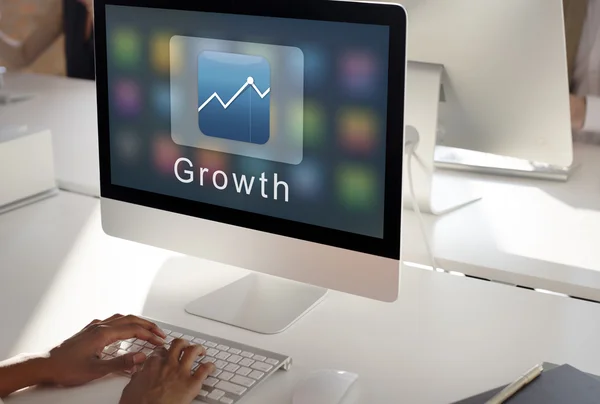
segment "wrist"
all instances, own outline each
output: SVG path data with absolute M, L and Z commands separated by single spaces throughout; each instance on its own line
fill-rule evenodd
M 36 380 L 36 384 L 55 384 L 55 376 L 57 372 L 55 368 L 54 363 L 49 355 L 45 355 L 32 358 L 29 362 L 29 366 L 30 364 L 32 374 Z

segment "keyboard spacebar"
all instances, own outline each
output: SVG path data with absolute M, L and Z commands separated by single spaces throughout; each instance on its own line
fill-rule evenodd
M 220 381 L 214 388 L 219 389 L 226 392 L 237 395 L 242 395 L 247 389 L 247 388 L 228 382 L 224 381 Z

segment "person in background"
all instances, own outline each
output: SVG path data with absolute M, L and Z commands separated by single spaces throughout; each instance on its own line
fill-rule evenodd
M 22 356 L 0 363 L 0 400 L 18 390 L 37 385 L 51 385 L 65 387 L 79 386 L 113 373 L 124 372 L 133 372 L 132 379 L 123 392 L 119 404 L 190 404 L 200 392 L 204 380 L 216 369 L 212 363 L 203 364 L 192 374 L 191 370 L 195 360 L 206 352 L 201 345 L 192 346 L 186 341 L 178 339 L 173 341 L 168 349 L 164 348 L 165 342 L 165 334 L 156 324 L 134 316 L 123 316 L 117 314 L 103 321 L 94 320 L 80 332 L 46 354 Z M 150 342 L 158 347 L 148 358 L 141 352 L 128 354 L 109 360 L 102 360 L 100 356 L 105 347 L 118 341 L 136 338 Z
M 565 16 L 566 38 L 570 85 L 570 99 L 572 128 L 576 134 L 576 138 L 587 138 L 591 136 L 600 140 L 600 0 L 564 0 L 563 4 Z
M 35 30 L 22 42 L 18 42 L 0 31 L 0 56 L 8 69 L 17 69 L 25 67 L 34 62 L 61 34 L 65 34 L 65 52 L 67 77 L 95 80 L 94 61 L 93 0 L 48 0 L 47 11 L 35 21 Z

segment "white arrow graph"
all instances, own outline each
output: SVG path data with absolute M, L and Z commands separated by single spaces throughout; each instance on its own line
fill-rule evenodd
M 213 93 L 198 109 L 198 113 L 203 109 L 215 98 L 219 101 L 223 108 L 226 109 L 239 97 L 248 86 L 252 87 L 260 97 L 262 100 L 270 91 L 270 87 L 262 94 L 255 84 L 253 77 L 249 77 L 245 83 L 226 104 L 220 97 L 217 92 Z

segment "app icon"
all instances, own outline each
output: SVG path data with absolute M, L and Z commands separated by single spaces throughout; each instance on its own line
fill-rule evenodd
M 370 168 L 357 165 L 346 164 L 337 168 L 337 186 L 338 196 L 342 205 L 351 210 L 367 210 L 376 206 L 376 191 L 377 185 L 375 176 Z
M 169 134 L 160 134 L 154 139 L 153 150 L 154 161 L 157 169 L 161 174 L 170 175 L 173 173 L 173 168 L 175 163 L 180 156 L 180 151 L 178 147 L 171 139 Z
M 228 167 L 228 157 L 226 154 L 209 150 L 199 149 L 197 153 L 197 163 L 200 167 L 209 169 L 211 173 L 218 170 L 227 171 Z
M 135 30 L 128 28 L 120 28 L 115 30 L 112 39 L 112 44 L 115 61 L 118 66 L 122 68 L 132 68 L 139 64 L 141 57 L 141 40 L 138 34 Z
M 293 187 L 292 188 L 295 194 L 306 200 L 316 200 L 320 195 L 323 187 L 323 172 L 313 159 L 308 159 L 306 157 L 300 165 L 290 168 L 290 176 L 292 180 Z
M 163 83 L 161 84 L 155 84 L 152 90 L 152 95 L 154 107 L 159 115 L 162 117 L 170 117 L 171 98 L 170 93 L 170 89 L 168 84 Z
M 115 90 L 116 105 L 119 113 L 124 116 L 130 117 L 138 114 L 141 110 L 141 91 L 139 86 L 133 81 L 124 79 L 116 83 Z
M 141 144 L 141 140 L 137 133 L 130 131 L 122 131 L 118 133 L 116 140 L 117 151 L 118 155 L 123 163 L 128 165 L 136 163 L 139 159 L 140 155 Z
M 305 59 L 303 64 L 299 66 L 294 64 L 289 67 L 294 68 L 304 68 L 305 72 L 305 79 L 306 85 L 315 88 L 322 84 L 328 72 L 328 63 L 324 54 L 319 48 L 318 45 L 312 45 L 310 44 L 302 47 Z
M 353 52 L 349 52 L 342 56 L 341 61 L 341 65 L 342 73 L 341 77 L 346 90 L 353 95 L 367 96 L 372 94 L 375 88 L 376 82 L 376 65 L 375 60 L 372 55 L 367 52 L 362 52 L 357 51 Z
M 350 152 L 363 155 L 372 153 L 377 140 L 377 123 L 375 113 L 369 109 L 359 108 L 343 108 L 338 115 L 338 129 L 339 139 L 343 148 Z
M 207 149 L 223 153 L 295 165 L 302 163 L 304 148 L 303 136 L 304 78 L 303 69 L 290 69 L 286 61 L 293 59 L 297 66 L 303 65 L 304 56 L 301 49 L 294 47 L 174 35 L 170 40 L 171 60 L 174 56 L 174 48 L 180 52 L 182 68 L 180 73 L 176 73 L 171 69 L 170 78 L 171 100 L 171 130 L 173 141 L 180 146 Z
M 325 137 L 325 112 L 321 106 L 315 102 L 307 101 L 304 108 L 304 141 L 306 146 L 313 147 L 318 147 L 322 145 Z
M 169 52 L 170 48 L 170 41 L 171 35 L 166 33 L 157 33 L 152 38 L 150 46 L 150 51 L 151 59 L 154 70 L 160 73 L 168 74 L 170 68 L 176 68 L 175 64 L 171 65 L 171 60 Z
M 200 130 L 204 135 L 225 139 L 257 144 L 264 144 L 269 141 L 270 133 L 270 65 L 266 58 L 258 56 L 210 51 L 202 51 L 198 57 L 198 120 Z

